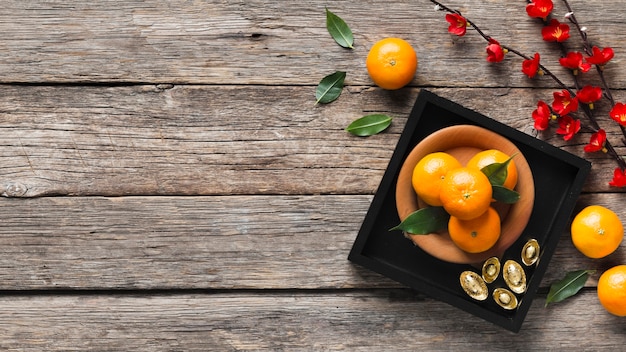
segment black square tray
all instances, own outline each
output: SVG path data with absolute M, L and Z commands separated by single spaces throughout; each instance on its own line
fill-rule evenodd
M 450 304 L 513 332 L 519 331 L 556 247 L 560 236 L 566 227 L 591 166 L 590 162 L 436 95 L 423 89 L 417 99 L 385 173 L 368 211 L 349 255 L 348 260 L 388 277 L 434 298 Z M 469 297 L 460 286 L 459 275 L 465 270 L 478 270 L 470 265 L 448 263 L 431 256 L 416 246 L 399 231 L 388 231 L 400 222 L 396 211 L 395 196 L 395 186 L 398 174 L 405 159 L 415 145 L 428 135 L 442 128 L 458 124 L 469 124 L 481 126 L 506 137 L 518 147 L 527 160 L 532 171 L 535 185 L 535 202 L 528 225 L 517 241 L 505 252 L 502 261 L 513 259 L 519 262 L 522 246 L 530 239 L 536 239 L 541 247 L 540 260 L 533 266 L 525 268 L 528 286 L 527 291 L 517 298 L 522 300 L 515 310 L 506 310 L 499 306 L 490 298 L 484 301 L 477 301 Z

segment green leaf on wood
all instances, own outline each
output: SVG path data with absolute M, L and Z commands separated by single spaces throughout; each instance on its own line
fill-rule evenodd
M 392 121 L 392 118 L 384 114 L 372 114 L 361 117 L 355 120 L 346 127 L 346 131 L 347 131 L 354 135 L 359 136 L 369 136 L 374 135 L 383 131 L 388 127 L 389 127 Z
M 576 294 L 583 287 L 589 276 L 595 272 L 595 270 L 579 270 L 567 273 L 564 278 L 559 281 L 552 284 L 546 299 L 545 307 L 549 305 L 547 304 L 563 301 L 563 300 Z
M 443 207 L 425 207 L 412 213 L 403 221 L 398 225 L 390 229 L 390 231 L 397 230 L 401 230 L 410 234 L 423 235 L 435 232 L 447 228 L 448 223 L 450 216 L 444 209 Z
M 510 158 L 505 161 L 501 163 L 493 163 L 486 166 L 481 169 L 481 170 L 488 178 L 491 184 L 494 185 L 499 186 L 503 185 L 507 177 L 508 173 L 507 169 L 509 164 L 513 157 L 512 155 Z
M 338 44 L 343 47 L 353 49 L 353 34 L 351 30 L 344 20 L 339 17 L 326 8 L 326 23 L 327 29 L 330 34 L 337 43 Z
M 346 72 L 338 71 L 323 78 L 317 86 L 315 95 L 317 100 L 316 99 L 316 103 L 322 103 L 324 104 L 329 103 L 337 99 L 340 95 L 342 91 L 346 74 Z
M 520 198 L 520 194 L 517 192 L 500 185 L 492 185 L 493 195 L 492 193 L 492 198 L 500 202 L 507 204 L 512 204 L 517 202 Z

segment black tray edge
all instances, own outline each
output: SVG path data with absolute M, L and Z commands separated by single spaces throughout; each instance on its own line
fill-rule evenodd
M 410 116 L 420 116 L 427 104 L 434 104 L 459 115 L 466 117 L 477 124 L 500 133 L 504 126 L 506 132 L 501 134 L 508 138 L 517 140 L 527 145 L 557 156 L 562 160 L 578 169 L 575 180 L 569 190 L 564 196 L 564 206 L 558 210 L 557 219 L 553 225 L 553 233 L 560 233 L 564 231 L 586 179 L 591 169 L 591 163 L 586 160 L 505 125 L 426 90 L 422 89 L 419 94 L 411 112 Z M 401 275 L 389 275 L 389 269 L 386 265 L 361 254 L 367 242 L 367 229 L 371 228 L 378 213 L 383 205 L 384 195 L 393 190 L 395 179 L 411 144 L 412 136 L 410 132 L 416 128 L 419 122 L 419 118 L 409 118 L 395 148 L 390 161 L 372 201 L 349 255 L 348 260 L 411 287 L 410 283 L 402 279 Z M 532 293 L 527 302 L 522 301 L 516 313 L 522 319 L 509 319 L 499 315 L 481 311 L 483 318 L 510 331 L 518 332 L 529 309 L 533 297 L 547 268 L 549 262 L 559 240 L 559 236 L 549 236 L 542 249 L 543 254 L 540 262 L 536 267 L 534 275 L 538 275 L 539 279 L 531 282 L 527 292 Z M 434 298 L 476 315 L 475 308 L 462 305 L 450 303 L 446 293 L 435 288 L 431 289 L 421 287 L 419 291 Z

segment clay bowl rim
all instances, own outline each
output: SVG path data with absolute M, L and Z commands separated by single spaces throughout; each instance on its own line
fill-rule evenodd
M 401 221 L 414 211 L 421 208 L 420 201 L 414 191 L 411 182 L 413 168 L 422 157 L 431 152 L 442 151 L 450 151 L 454 156 L 458 150 L 466 149 L 465 154 L 470 147 L 475 150 L 498 149 L 509 155 L 515 155 L 514 159 L 518 172 L 518 183 L 515 188 L 520 194 L 520 200 L 505 210 L 502 222 L 502 233 L 500 238 L 492 248 L 487 251 L 473 254 L 463 251 L 452 242 L 447 233 L 439 233 L 424 235 L 406 234 L 414 243 L 427 253 L 443 261 L 461 264 L 477 264 L 493 256 L 502 257 L 503 253 L 521 236 L 530 218 L 534 202 L 535 193 L 533 176 L 529 164 L 521 151 L 508 139 L 488 129 L 473 125 L 456 125 L 441 129 L 429 135 L 416 145 L 407 156 L 400 170 L 396 186 L 396 207 Z

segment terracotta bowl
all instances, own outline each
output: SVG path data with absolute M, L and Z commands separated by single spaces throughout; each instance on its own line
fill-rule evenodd
M 520 193 L 520 200 L 512 205 L 508 205 L 496 202 L 494 206 L 501 216 L 502 226 L 501 236 L 494 246 L 486 252 L 472 254 L 463 251 L 454 244 L 446 231 L 424 235 L 406 234 L 414 243 L 426 252 L 435 257 L 445 261 L 454 263 L 473 264 L 479 263 L 493 256 L 501 257 L 505 250 L 517 240 L 526 226 L 530 217 L 534 202 L 535 191 L 532 173 L 527 161 L 518 148 L 511 142 L 503 136 L 481 127 L 470 125 L 458 125 L 442 129 L 430 135 L 421 141 L 411 152 L 406 159 L 400 171 L 396 187 L 396 204 L 399 217 L 402 221 L 411 213 L 426 205 L 418 198 L 412 186 L 412 174 L 415 166 L 421 158 L 432 152 L 443 151 L 455 156 L 463 165 L 477 152 L 488 149 L 498 149 L 509 155 L 515 155 L 514 159 L 518 172 L 518 181 L 515 190 Z

